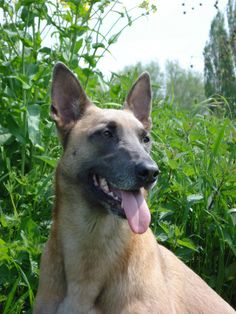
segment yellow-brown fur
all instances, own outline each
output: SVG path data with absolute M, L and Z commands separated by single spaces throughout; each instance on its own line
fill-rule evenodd
M 120 134 L 130 137 L 135 128 L 140 128 L 142 123 L 147 130 L 150 124 L 149 117 L 137 119 L 129 110 L 102 110 L 89 103 L 84 99 L 86 106 L 83 110 L 83 116 L 70 123 L 70 135 L 67 139 L 65 151 L 56 171 L 56 200 L 51 233 L 41 260 L 40 279 L 34 312 L 36 314 L 122 314 L 128 314 L 161 313 L 165 314 L 206 313 L 212 314 L 235 313 L 233 309 L 208 286 L 200 277 L 193 272 L 169 251 L 157 243 L 150 229 L 142 234 L 134 234 L 126 221 L 97 208 L 92 208 L 90 201 L 85 196 L 82 188 L 83 182 L 75 182 L 76 178 L 72 174 L 80 171 L 82 161 L 94 154 L 93 148 L 88 142 L 88 131 L 105 119 L 110 120 L 116 120 Z M 54 110 L 54 116 L 63 140 L 66 122 L 62 120 L 58 112 Z M 63 72 L 67 70 L 61 66 Z

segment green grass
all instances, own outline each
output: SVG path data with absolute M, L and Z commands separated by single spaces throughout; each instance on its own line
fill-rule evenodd
M 236 230 L 229 212 L 230 209 L 236 207 L 236 159 L 236 132 L 235 123 L 227 119 L 217 117 L 211 114 L 198 114 L 192 115 L 175 108 L 169 104 L 164 104 L 156 107 L 153 115 L 154 125 L 153 135 L 154 141 L 154 147 L 153 154 L 162 171 L 161 177 L 156 187 L 151 193 L 150 200 L 153 216 L 153 229 L 159 241 L 163 243 L 173 251 L 208 282 L 216 291 L 235 306 L 236 276 Z

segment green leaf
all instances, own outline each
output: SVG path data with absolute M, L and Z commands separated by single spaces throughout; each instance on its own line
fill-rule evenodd
M 91 67 L 95 67 L 96 65 L 96 61 L 94 56 L 91 56 L 87 54 L 84 54 L 83 57 Z
M 22 144 L 25 144 L 26 139 L 25 138 L 23 130 L 23 127 L 18 124 L 12 116 L 8 116 L 7 119 L 7 123 L 9 132 Z
M 236 247 L 234 241 L 233 241 L 231 236 L 228 232 L 224 231 L 224 241 L 228 244 L 234 255 L 236 258 Z
M 35 155 L 34 157 L 43 161 L 47 164 L 54 168 L 55 168 L 57 163 L 57 159 L 47 156 L 40 155 L 42 156 Z
M 78 53 L 83 44 L 83 39 L 81 38 L 80 40 L 76 41 L 74 49 L 74 53 Z
M 6 242 L 0 238 L 0 261 L 4 260 L 8 260 L 9 258 L 8 252 L 8 248 Z
M 30 40 L 24 37 L 20 37 L 21 41 L 23 42 L 24 46 L 29 47 L 33 47 L 33 42 Z
M 177 243 L 181 246 L 183 246 L 195 251 L 199 251 L 198 250 L 192 241 L 187 238 L 183 238 L 185 239 L 180 240 L 182 239 L 177 239 Z
M 214 143 L 210 160 L 208 168 L 208 171 L 211 170 L 215 161 L 216 156 L 217 157 L 220 147 L 221 144 L 224 137 L 224 133 L 227 125 L 228 123 L 228 121 L 226 120 L 223 125 L 221 129 L 219 131 L 217 135 L 216 139 Z
M 225 130 L 228 123 L 227 119 L 224 124 L 221 129 L 220 129 L 214 144 L 213 149 L 213 154 L 215 157 L 218 153 L 220 145 L 223 139 Z
M 118 39 L 121 34 L 121 32 L 117 32 L 119 33 L 114 34 L 110 37 L 108 41 L 108 45 L 110 45 L 116 43 Z
M 28 131 L 29 137 L 32 143 L 33 144 L 35 145 L 40 143 L 40 132 L 39 128 L 40 120 L 40 109 L 39 105 L 35 104 L 30 106 L 27 108 L 27 113 Z
M 10 313 L 8 311 L 12 305 L 15 294 L 20 281 L 20 277 L 18 277 L 15 282 L 11 289 L 10 293 L 8 295 L 7 301 L 6 301 L 3 313 L 4 314 Z
M 164 242 L 168 240 L 168 236 L 164 233 L 159 233 L 161 234 L 158 234 L 156 238 L 157 238 L 157 241 L 162 242 Z
M 169 159 L 168 162 L 168 164 L 172 170 L 179 168 L 178 167 L 178 162 L 177 161 L 173 159 Z
M 12 135 L 9 131 L 8 129 L 4 128 L 1 126 L 0 127 L 0 145 L 2 145 L 6 143 L 11 137 Z
M 105 45 L 102 43 L 97 42 L 99 43 L 95 43 L 91 46 L 95 49 L 102 48 L 105 48 Z
M 7 78 L 15 79 L 19 81 L 22 85 L 22 88 L 26 90 L 30 89 L 31 87 L 29 84 L 24 81 L 21 77 L 13 75 L 9 75 L 11 76 L 7 76 Z
M 188 195 L 187 198 L 188 203 L 196 203 L 200 202 L 204 198 L 202 194 L 190 194 L 192 195 Z
M 52 51 L 51 48 L 47 47 L 42 47 L 44 48 L 40 48 L 39 51 L 41 53 L 45 54 L 50 55 Z

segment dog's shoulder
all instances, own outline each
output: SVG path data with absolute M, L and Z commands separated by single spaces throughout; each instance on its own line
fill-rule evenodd
M 175 308 L 181 310 L 182 312 L 195 313 L 206 313 L 210 314 L 235 313 L 235 311 L 209 286 L 194 272 L 177 257 L 170 251 L 163 246 L 159 245 L 161 256 L 164 274 L 170 293 L 175 304 Z

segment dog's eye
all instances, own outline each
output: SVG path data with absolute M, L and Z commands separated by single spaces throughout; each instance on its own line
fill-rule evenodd
M 111 131 L 106 129 L 106 130 L 103 131 L 104 138 L 105 137 L 109 138 L 113 137 L 113 135 Z
M 144 144 L 145 143 L 149 143 L 150 141 L 150 137 L 149 136 L 145 136 L 143 139 Z

